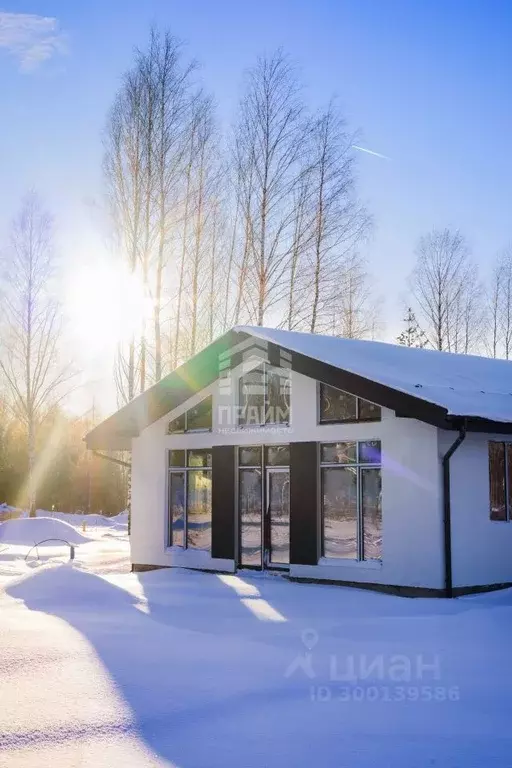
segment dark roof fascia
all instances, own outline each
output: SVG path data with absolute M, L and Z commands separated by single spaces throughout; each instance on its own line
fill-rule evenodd
M 512 433 L 512 423 L 494 421 L 477 417 L 466 417 L 467 431 L 482 433 L 493 433 L 507 435 Z M 465 417 L 453 417 L 454 420 L 463 418 Z
M 443 429 L 455 429 L 447 414 L 447 410 L 439 406 L 408 394 L 321 361 L 316 360 L 296 352 L 292 352 L 292 369 L 316 380 L 343 390 L 392 410 L 400 416 L 417 419 L 421 421 Z
M 389 387 L 320 361 L 292 351 L 292 366 L 293 370 L 320 381 L 346 391 L 392 410 L 400 417 L 413 418 L 441 429 L 450 430 L 459 430 L 461 420 L 465 420 L 467 432 L 506 434 L 512 434 L 512 423 L 502 422 L 476 417 L 467 417 L 463 414 L 449 416 L 445 408 L 422 399 Z

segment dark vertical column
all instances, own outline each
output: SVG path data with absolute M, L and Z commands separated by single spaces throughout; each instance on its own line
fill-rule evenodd
M 319 550 L 318 531 L 318 471 L 317 442 L 298 442 L 290 444 L 290 564 L 316 565 L 318 561 Z
M 235 446 L 215 446 L 212 450 L 212 548 L 211 553 L 213 558 L 235 559 L 235 512 L 236 508 L 235 497 Z

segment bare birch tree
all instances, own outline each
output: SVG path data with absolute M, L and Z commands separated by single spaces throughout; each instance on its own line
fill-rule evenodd
M 346 260 L 337 279 L 338 285 L 336 293 L 337 303 L 333 305 L 331 334 L 343 337 L 357 339 L 370 338 L 376 338 L 381 330 L 380 305 L 380 299 L 373 294 L 364 258 L 356 252 L 350 254 Z
M 20 212 L 12 223 L 10 247 L 3 257 L 3 272 L 2 323 L 0 369 L 4 377 L 9 405 L 13 413 L 25 426 L 28 446 L 27 493 L 31 517 L 35 515 L 37 487 L 36 467 L 37 459 L 37 436 L 44 419 L 66 393 L 72 375 L 71 366 L 61 361 L 61 313 L 59 304 L 51 294 L 50 283 L 53 273 L 54 262 L 52 217 L 45 210 L 36 194 L 32 192 L 24 199 Z
M 230 327 L 231 311 L 231 303 L 233 288 L 233 274 L 235 265 L 236 249 L 238 240 L 240 212 L 240 202 L 237 200 L 234 207 L 234 212 L 230 225 L 230 232 L 226 270 L 226 279 L 223 291 L 222 321 L 221 326 L 222 331 L 226 330 Z M 227 172 L 224 177 L 227 179 Z
M 464 351 L 464 345 L 461 339 L 462 330 L 464 325 L 462 321 L 464 292 L 474 268 L 471 262 L 469 248 L 465 239 L 459 231 L 453 232 L 448 229 L 434 230 L 421 238 L 417 248 L 417 262 L 411 278 L 411 287 L 421 313 L 424 328 L 430 343 L 438 350 Z
M 286 297 L 285 276 L 289 266 L 291 246 L 291 230 L 294 218 L 293 193 L 300 171 L 300 161 L 304 148 L 305 131 L 304 106 L 300 96 L 300 86 L 295 72 L 282 52 L 278 52 L 267 58 L 260 58 L 249 74 L 247 91 L 241 103 L 238 123 L 236 127 L 236 153 L 237 176 L 240 182 L 239 197 L 245 218 L 246 230 L 245 244 L 249 249 L 247 266 L 243 261 L 242 273 L 247 268 L 246 294 L 254 308 L 254 321 L 259 325 L 263 324 L 266 315 Z
M 138 374 L 140 392 L 146 388 L 148 381 L 161 378 L 164 366 L 162 339 L 162 312 L 166 273 L 176 244 L 173 234 L 176 229 L 183 192 L 185 169 L 185 158 L 193 97 L 191 77 L 195 64 L 183 62 L 182 45 L 168 33 L 162 35 L 152 29 L 147 50 L 136 50 L 134 65 L 125 76 L 109 116 L 105 138 L 104 173 L 119 244 L 131 271 L 140 280 L 153 315 L 151 329 L 144 316 L 138 336 L 131 341 L 126 361 L 123 349 L 119 353 L 116 370 L 116 378 L 122 399 L 128 401 L 134 396 Z
M 225 329 L 224 321 L 225 305 L 225 298 L 224 291 L 227 283 L 229 292 L 230 272 L 232 268 L 231 256 L 228 252 L 228 244 L 226 240 L 226 228 L 223 202 L 220 196 L 224 174 L 218 177 L 217 194 L 213 191 L 210 203 L 211 211 L 210 236 L 208 250 L 208 284 L 206 302 L 206 342 L 211 343 L 218 333 L 222 333 Z
M 312 193 L 311 251 L 310 255 L 311 313 L 309 319 L 309 331 L 313 333 L 325 326 L 332 311 L 332 303 L 337 304 L 344 297 L 339 297 L 336 290 L 337 278 L 344 266 L 345 261 L 368 231 L 370 222 L 366 212 L 355 196 L 353 137 L 346 132 L 344 121 L 331 101 L 325 112 L 318 117 L 314 123 L 312 134 L 312 155 L 311 159 Z M 355 260 L 348 267 L 349 287 L 353 285 Z
M 499 350 L 501 339 L 501 313 L 504 272 L 502 260 L 498 258 L 495 263 L 487 293 L 488 312 L 490 320 L 490 337 L 488 341 L 488 350 L 490 355 L 494 358 L 499 357 Z
M 312 240 L 310 208 L 312 191 L 311 175 L 308 168 L 300 176 L 299 182 L 294 191 L 294 213 L 292 241 L 288 280 L 288 301 L 286 326 L 289 331 L 300 325 L 306 313 L 308 304 L 307 278 L 304 261 L 308 245 Z
M 503 275 L 503 282 L 501 300 L 501 324 L 503 343 L 503 350 L 504 356 L 508 361 L 512 353 L 512 249 L 508 248 L 502 255 Z
M 462 345 L 460 350 L 465 354 L 473 353 L 479 351 L 482 345 L 484 336 L 485 315 L 484 296 L 484 288 L 479 278 L 475 267 L 469 273 L 464 284 L 462 294 Z
M 157 236 L 156 271 L 153 304 L 154 341 L 155 347 L 155 379 L 159 381 L 164 371 L 164 364 L 162 346 L 162 307 L 165 271 L 172 258 L 171 248 L 173 244 L 172 229 L 177 228 L 179 203 L 183 195 L 183 179 L 187 134 L 189 129 L 191 104 L 189 94 L 192 73 L 195 69 L 194 62 L 183 66 L 181 46 L 168 32 L 158 42 L 155 73 L 156 107 L 156 135 L 154 145 L 155 162 L 157 177 L 156 202 Z
M 194 355 L 198 348 L 199 325 L 201 318 L 201 297 L 207 286 L 207 255 L 212 222 L 214 221 L 216 169 L 215 134 L 212 99 L 203 96 L 197 104 L 198 113 L 195 148 L 195 156 L 192 169 L 194 178 L 193 191 L 194 208 L 193 215 L 193 232 L 190 263 L 189 305 L 190 331 L 190 343 L 189 354 Z
M 193 196 L 194 192 L 193 183 L 193 176 L 195 165 L 195 156 L 197 145 L 197 138 L 201 117 L 202 93 L 194 97 L 186 139 L 186 159 L 184 171 L 185 186 L 183 204 L 183 212 L 181 220 L 181 230 L 179 250 L 179 259 L 177 269 L 177 280 L 176 311 L 173 336 L 173 354 L 172 367 L 175 368 L 178 364 L 179 357 L 182 351 L 182 330 L 188 259 L 190 252 L 190 243 L 191 221 L 194 204 Z
M 104 173 L 110 206 L 114 221 L 116 234 L 119 246 L 124 254 L 131 274 L 135 275 L 138 265 L 141 246 L 143 211 L 144 177 L 143 170 L 143 151 L 144 135 L 142 111 L 142 83 L 138 72 L 130 71 L 125 75 L 122 86 L 115 100 L 109 115 L 107 131 L 105 137 Z M 116 370 L 116 381 L 119 399 L 126 402 L 134 398 L 135 392 L 136 360 L 136 340 L 134 334 L 129 342 L 126 362 L 123 350 L 119 349 Z
M 504 357 L 509 360 L 512 353 L 512 248 L 508 248 L 498 255 L 495 262 L 487 295 L 488 316 L 490 321 L 490 332 L 487 339 L 487 347 L 492 357 Z
M 366 271 L 354 249 L 368 230 L 369 218 L 355 195 L 352 140 L 333 104 L 314 121 L 308 116 L 297 74 L 281 51 L 259 60 L 249 74 L 236 125 L 229 172 L 223 167 L 212 100 L 190 80 L 195 65 L 184 64 L 181 49 L 173 37 L 152 31 L 147 50 L 136 52 L 133 68 L 125 75 L 109 119 L 105 147 L 105 174 L 120 244 L 131 272 L 141 281 L 152 308 L 152 323 L 147 319 L 116 362 L 116 378 L 121 401 L 126 402 L 153 379 L 161 376 L 214 337 L 218 331 L 242 322 L 263 323 L 267 318 L 277 325 L 314 331 L 347 328 L 348 333 L 361 335 L 372 326 Z

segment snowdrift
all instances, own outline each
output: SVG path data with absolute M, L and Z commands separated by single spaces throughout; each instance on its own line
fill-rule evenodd
M 96 513 L 87 514 L 83 513 L 55 512 L 50 512 L 46 510 L 39 509 L 35 512 L 38 518 L 45 518 L 57 519 L 75 526 L 81 527 L 84 522 L 87 528 L 92 527 L 97 528 L 101 527 L 119 529 L 127 526 L 128 520 L 128 514 L 126 511 L 114 516 L 107 516 Z
M 46 539 L 63 539 L 72 544 L 81 544 L 92 540 L 81 533 L 74 527 L 68 523 L 56 518 L 35 517 L 37 518 L 23 518 L 7 521 L 0 524 L 0 543 L 15 545 L 22 545 L 31 546 Z M 47 542 L 48 546 L 55 546 L 57 542 Z

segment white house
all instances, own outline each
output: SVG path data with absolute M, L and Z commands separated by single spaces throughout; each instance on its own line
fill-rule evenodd
M 173 566 L 228 572 L 248 568 L 283 570 L 292 580 L 318 580 L 395 590 L 406 594 L 449 595 L 512 584 L 512 362 L 370 342 L 254 327 L 234 328 L 94 429 L 86 438 L 89 449 L 132 450 L 131 550 L 134 570 Z

